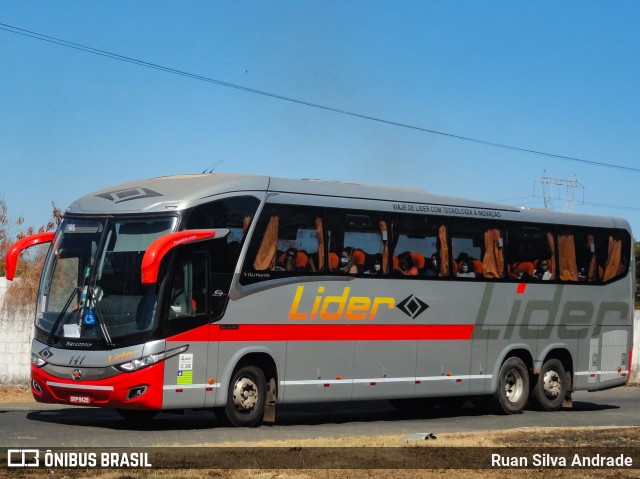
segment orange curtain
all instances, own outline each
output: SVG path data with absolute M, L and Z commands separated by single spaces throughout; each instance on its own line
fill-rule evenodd
M 621 240 L 616 239 L 612 236 L 609 236 L 608 256 L 604 272 L 603 281 L 607 281 L 613 278 L 618 275 L 620 270 L 621 264 L 622 248 L 622 244 Z
M 379 226 L 383 243 L 382 260 L 382 270 L 383 274 L 387 274 L 389 270 L 389 254 L 388 239 L 387 226 L 386 221 L 380 221 Z
M 321 218 L 317 217 L 315 220 L 316 230 L 316 234 L 318 241 L 318 267 L 317 271 L 324 271 L 325 251 L 324 239 L 323 234 L 323 226 Z
M 272 216 L 270 219 L 266 229 L 259 249 L 254 262 L 254 270 L 259 270 L 275 269 L 275 263 L 276 249 L 278 240 L 279 218 L 278 216 Z
M 485 248 L 485 252 L 482 263 L 483 276 L 486 278 L 502 278 L 504 275 L 504 262 L 503 249 L 499 247 L 500 243 L 501 234 L 499 229 L 489 229 L 484 232 Z
M 559 234 L 558 237 L 559 268 L 559 276 L 562 281 L 578 281 L 578 275 L 576 257 L 574 236 L 571 234 Z
M 252 217 L 250 216 L 244 216 L 243 219 L 242 226 L 243 230 L 243 234 L 246 234 L 249 228 L 252 221 Z
M 595 239 L 594 235 L 587 235 L 587 243 L 591 256 L 589 264 L 588 274 L 587 278 L 588 282 L 595 282 L 597 279 L 597 264 L 595 250 Z
M 549 265 L 549 271 L 551 274 L 551 279 L 555 279 L 555 246 L 554 237 L 553 233 L 549 232 L 547 234 L 547 239 L 550 252 Z
M 446 228 L 443 224 L 439 229 L 438 235 L 440 244 L 440 266 L 439 277 L 445 277 L 449 275 L 449 251 L 447 239 Z

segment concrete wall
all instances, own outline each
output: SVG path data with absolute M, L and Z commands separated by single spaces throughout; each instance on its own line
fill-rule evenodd
M 33 335 L 34 310 L 10 311 L 3 307 L 3 298 L 9 283 L 4 277 L 0 277 L 0 385 L 20 383 L 28 383 L 30 374 L 30 346 Z M 634 311 L 634 341 L 631 382 L 640 383 L 640 311 Z
M 10 311 L 5 308 L 3 302 L 4 296 L 9 283 L 4 277 L 0 277 L 0 385 L 28 383 L 30 374 L 30 349 L 33 332 L 34 309 L 28 310 L 14 310 Z

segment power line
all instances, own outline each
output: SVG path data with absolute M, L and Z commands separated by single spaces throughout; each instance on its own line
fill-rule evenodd
M 530 149 L 483 140 L 454 134 L 372 116 L 328 106 L 235 84 L 144 61 L 61 39 L 49 36 L 3 23 L 0 23 L 0 30 L 28 37 L 42 41 L 133 64 L 144 67 L 182 76 L 189 78 L 275 99 L 294 103 L 314 108 L 381 123 L 454 139 L 508 150 L 554 158 L 596 166 L 640 173 L 640 169 L 621 165 L 594 161 Z
M 640 211 L 640 208 L 636 207 L 617 205 L 604 204 L 600 203 L 586 202 L 582 202 L 578 204 L 581 204 L 591 206 L 600 207 L 604 207 L 617 209 L 621 209 L 635 211 Z
M 601 207 L 634 211 L 640 211 L 640 207 L 625 206 L 591 202 L 587 202 L 583 200 L 576 203 L 578 206 L 582 205 L 586 206 Z M 499 203 L 505 203 L 513 205 L 511 202 L 518 200 L 530 200 L 524 203 L 530 203 L 531 199 L 536 203 L 544 202 L 544 197 L 539 195 L 532 195 L 522 196 L 516 197 L 497 200 L 494 200 L 494 202 Z M 524 204 L 517 203 L 521 206 Z

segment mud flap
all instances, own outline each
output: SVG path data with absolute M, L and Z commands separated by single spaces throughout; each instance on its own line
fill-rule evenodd
M 567 386 L 564 399 L 562 404 L 562 408 L 572 408 L 572 398 L 571 396 L 573 391 L 572 382 L 572 377 L 570 372 L 566 371 L 565 374 L 565 379 Z
M 276 395 L 276 383 L 274 378 L 271 378 L 268 383 L 267 386 L 266 400 L 264 409 L 263 422 L 271 423 L 275 423 L 275 417 Z

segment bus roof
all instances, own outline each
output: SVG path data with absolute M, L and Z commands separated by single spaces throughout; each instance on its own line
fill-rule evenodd
M 230 193 L 256 193 L 262 196 L 267 192 L 272 192 L 384 201 L 410 205 L 437 205 L 455 208 L 460 207 L 477 210 L 503 212 L 500 216 L 504 219 L 539 222 L 577 224 L 630 229 L 626 220 L 619 218 L 551 212 L 547 210 L 512 207 L 501 204 L 430 194 L 421 189 L 394 187 L 309 179 L 288 179 L 256 175 L 220 173 L 206 173 L 169 176 L 138 180 L 106 188 L 87 195 L 73 202 L 65 211 L 70 214 L 104 215 L 169 212 L 180 211 Z

